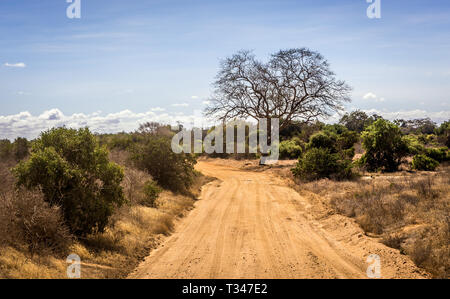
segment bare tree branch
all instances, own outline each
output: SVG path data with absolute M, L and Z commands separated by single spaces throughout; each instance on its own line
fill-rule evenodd
M 284 129 L 292 120 L 301 120 L 307 122 L 315 120 L 320 117 L 328 117 L 334 112 L 340 111 L 344 102 L 350 101 L 349 95 L 351 88 L 343 81 L 337 80 L 334 73 L 330 69 L 328 62 L 319 53 L 306 49 L 296 49 L 282 50 L 272 55 L 270 60 L 266 63 L 258 61 L 250 51 L 242 51 L 222 61 L 220 70 L 214 83 L 215 90 L 210 104 L 205 110 L 205 114 L 223 121 L 239 118 L 245 119 L 280 118 L 280 129 Z

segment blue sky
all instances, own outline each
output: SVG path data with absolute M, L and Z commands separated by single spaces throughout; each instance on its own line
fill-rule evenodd
M 152 119 L 172 121 L 176 118 L 186 121 L 188 116 L 198 115 L 211 92 L 211 84 L 218 69 L 220 60 L 242 49 L 252 49 L 263 61 L 271 53 L 281 49 L 297 47 L 307 47 L 320 52 L 328 59 L 338 78 L 346 80 L 353 88 L 352 101 L 347 108 L 351 110 L 356 108 L 383 113 L 388 117 L 420 117 L 429 116 L 438 121 L 449 119 L 450 111 L 450 2 L 446 0 L 381 0 L 382 19 L 369 19 L 366 14 L 368 3 L 364 0 L 297 0 L 293 1 L 275 0 L 229 0 L 225 1 L 209 0 L 155 0 L 81 0 L 82 14 L 81 19 L 68 19 L 66 15 L 66 0 L 0 0 L 0 134 L 9 138 L 19 134 L 33 136 L 35 130 L 60 123 L 76 126 L 89 124 L 100 131 L 133 130 L 141 120 Z

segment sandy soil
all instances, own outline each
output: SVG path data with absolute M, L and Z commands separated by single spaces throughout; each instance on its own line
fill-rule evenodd
M 195 209 L 185 218 L 179 222 L 173 235 L 166 239 L 160 247 L 152 252 L 130 276 L 130 278 L 299 278 L 367 278 L 366 271 L 368 265 L 365 261 L 370 254 L 378 254 L 381 259 L 381 278 L 420 278 L 428 276 L 418 269 L 409 258 L 365 235 L 353 220 L 339 215 L 333 215 L 319 219 L 314 215 L 313 202 L 301 196 L 272 172 L 250 170 L 249 163 L 223 160 L 205 160 L 198 163 L 197 169 L 206 175 L 216 177 L 218 180 L 205 185 Z

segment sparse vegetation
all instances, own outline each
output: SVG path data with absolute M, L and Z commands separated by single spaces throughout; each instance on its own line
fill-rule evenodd
M 412 174 L 382 175 L 374 177 L 364 177 L 355 181 L 333 182 L 326 179 L 301 185 L 301 192 L 307 190 L 325 198 L 334 211 L 349 217 L 355 218 L 358 224 L 369 234 L 379 237 L 383 243 L 409 255 L 416 264 L 430 272 L 437 278 L 448 278 L 450 274 L 450 235 L 449 225 L 450 221 L 449 191 L 449 169 L 447 166 L 442 172 L 416 175 Z

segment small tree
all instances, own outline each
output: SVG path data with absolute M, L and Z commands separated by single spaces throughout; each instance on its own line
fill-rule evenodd
M 214 83 L 215 92 L 205 112 L 210 116 L 215 116 L 218 120 L 225 121 L 238 118 L 246 119 L 250 118 L 255 120 L 268 119 L 268 144 L 271 144 L 271 119 L 275 118 L 279 119 L 280 131 L 284 129 L 296 119 L 307 123 L 322 117 L 330 116 L 333 112 L 342 110 L 344 102 L 351 101 L 349 96 L 351 89 L 344 81 L 337 79 L 326 59 L 319 53 L 305 48 L 281 50 L 271 55 L 270 60 L 266 62 L 261 62 L 249 51 L 241 51 L 223 61 L 217 79 Z
M 450 121 L 447 121 L 443 123 L 435 130 L 436 135 L 438 135 L 438 137 L 439 141 L 446 145 L 448 147 L 450 147 Z
M 28 156 L 29 152 L 29 143 L 27 139 L 19 137 L 20 138 L 16 138 L 13 144 L 13 151 L 16 161 L 19 161 L 23 159 Z
M 14 170 L 18 186 L 23 186 L 29 189 L 38 189 L 43 192 L 45 201 L 54 206 L 61 206 L 64 218 L 72 233 L 79 236 L 95 232 L 102 232 L 107 224 L 115 206 L 119 206 L 125 201 L 123 191 L 120 185 L 123 178 L 123 172 L 121 168 L 108 160 L 108 153 L 105 147 L 99 148 L 95 138 L 87 128 L 78 130 L 62 128 L 56 128 L 45 132 L 34 142 L 29 160 L 20 163 Z
M 403 158 L 408 154 L 408 145 L 399 127 L 391 122 L 383 119 L 378 119 L 362 133 L 362 137 L 363 141 L 362 145 L 366 152 L 361 159 L 361 163 L 370 171 L 376 171 L 380 170 L 389 172 L 396 171 L 401 163 Z
M 137 167 L 150 173 L 160 186 L 170 189 L 174 191 L 186 192 L 193 182 L 194 174 L 194 167 L 196 160 L 193 155 L 184 153 L 177 154 L 172 151 L 171 143 L 171 139 L 168 137 L 147 135 L 144 143 L 135 146 L 132 151 L 132 159 Z
M 156 183 L 150 180 L 145 183 L 143 190 L 144 196 L 143 201 L 139 202 L 143 205 L 150 207 L 156 207 L 156 200 L 161 192 L 163 191 Z
M 369 116 L 364 112 L 360 110 L 357 110 L 350 113 L 346 113 L 340 120 L 339 123 L 343 125 L 349 129 L 349 130 L 358 132 L 358 133 L 362 132 L 365 128 L 376 120 L 376 119 L 380 117 L 376 115 L 370 116 Z
M 11 155 L 12 149 L 12 145 L 10 141 L 6 139 L 2 140 L 0 140 L 0 158 L 1 160 L 8 159 Z

